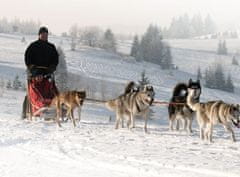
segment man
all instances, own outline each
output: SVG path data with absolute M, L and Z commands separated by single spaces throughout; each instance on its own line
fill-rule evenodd
M 28 81 L 28 96 L 26 96 L 23 105 L 22 119 L 26 119 L 26 113 L 27 105 L 30 104 L 31 106 L 31 111 L 34 117 L 39 115 L 34 115 L 34 111 L 35 112 L 42 107 L 50 104 L 51 100 L 58 92 L 54 81 L 53 74 L 58 64 L 58 54 L 56 49 L 54 45 L 48 42 L 48 29 L 45 27 L 40 27 L 38 35 L 39 35 L 39 39 L 29 45 L 25 52 L 25 63 L 27 67 Z

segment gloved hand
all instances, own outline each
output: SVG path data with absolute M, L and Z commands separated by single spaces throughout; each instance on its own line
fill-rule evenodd
M 49 66 L 48 70 L 50 73 L 54 73 L 52 72 L 56 71 L 56 66 L 55 65 L 51 65 L 52 66 Z

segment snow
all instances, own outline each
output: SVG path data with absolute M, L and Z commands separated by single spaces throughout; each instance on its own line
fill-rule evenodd
M 186 132 L 169 132 L 168 127 L 165 108 L 159 108 L 158 113 L 159 117 L 150 121 L 149 128 L 150 134 L 145 134 L 143 130 L 143 122 L 136 120 L 137 128 L 131 132 L 126 128 L 114 130 L 114 122 L 109 122 L 109 113 L 104 107 L 90 104 L 85 104 L 83 108 L 82 119 L 78 127 L 74 129 L 71 122 L 64 123 L 62 129 L 57 128 L 56 123 L 39 120 L 32 122 L 20 120 L 21 103 L 24 93 L 12 91 L 7 91 L 0 100 L 1 107 L 0 122 L 0 127 L 1 131 L 0 138 L 0 174 L 2 177 L 9 176 L 37 176 L 35 177 L 49 176 L 53 177 L 58 176 L 62 177 L 67 176 L 119 176 L 123 177 L 132 176 L 188 176 L 192 177 L 209 176 L 217 177 L 222 176 L 239 176 L 239 162 L 240 154 L 239 150 L 240 140 L 239 130 L 235 130 L 238 142 L 232 143 L 229 137 L 220 126 L 214 130 L 214 143 L 210 144 L 200 141 L 197 126 L 194 124 L 194 133 L 188 136 Z
M 57 128 L 56 122 L 39 120 L 32 122 L 20 119 L 22 102 L 25 93 L 20 91 L 5 90 L 0 100 L 1 109 L 0 116 L 0 177 L 18 176 L 31 177 L 64 177 L 87 176 L 110 177 L 114 176 L 125 177 L 155 177 L 159 176 L 168 177 L 200 177 L 204 176 L 215 177 L 239 177 L 240 157 L 240 130 L 234 128 L 237 142 L 232 144 L 229 134 L 220 126 L 215 126 L 213 133 L 213 143 L 202 142 L 199 137 L 198 127 L 195 120 L 193 126 L 193 134 L 189 135 L 183 131 L 168 131 L 168 118 L 166 106 L 153 106 L 154 115 L 148 125 L 149 134 L 144 133 L 142 120 L 135 121 L 137 128 L 131 131 L 126 128 L 114 129 L 114 120 L 110 121 L 109 116 L 115 114 L 107 110 L 103 105 L 90 104 L 84 103 L 81 123 L 74 129 L 71 122 L 63 123 L 63 128 Z M 191 77 L 195 78 L 193 70 L 197 62 L 201 63 L 208 62 L 200 57 L 195 60 L 191 59 L 191 55 L 187 52 L 182 51 L 182 57 L 180 70 L 171 72 L 161 70 L 158 66 L 147 63 L 137 63 L 122 56 L 108 53 L 100 49 L 94 49 L 82 46 L 75 52 L 70 51 L 68 41 L 62 38 L 52 37 L 53 41 L 58 44 L 63 40 L 63 48 L 65 49 L 68 67 L 73 73 L 92 78 L 102 79 L 119 83 L 125 83 L 129 80 L 138 80 L 143 69 L 145 69 L 156 91 L 157 99 L 169 101 L 174 85 L 181 81 L 186 81 Z M 25 76 L 24 72 L 23 53 L 28 44 L 20 43 L 21 36 L 0 34 L 0 72 L 2 77 L 9 79 L 22 72 L 22 80 Z M 203 87 L 201 101 L 221 99 L 230 103 L 238 103 L 240 95 L 209 89 Z M 26 36 L 27 42 L 34 40 L 34 36 Z

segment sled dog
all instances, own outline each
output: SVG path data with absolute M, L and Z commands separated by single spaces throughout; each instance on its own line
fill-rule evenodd
M 129 88 L 130 92 L 126 92 L 115 99 L 107 101 L 105 104 L 108 109 L 116 112 L 116 120 L 115 129 L 118 129 L 120 121 L 122 121 L 122 127 L 123 125 L 123 119 L 126 118 L 127 120 L 127 124 L 128 128 L 134 128 L 135 126 L 135 116 L 139 115 L 144 117 L 145 121 L 144 129 L 146 133 L 147 131 L 147 125 L 149 109 L 152 104 L 154 100 L 155 93 L 153 87 L 149 85 L 146 85 L 142 90 L 138 90 L 130 89 Z
M 240 112 L 240 106 L 237 104 L 229 104 L 224 102 L 220 100 L 216 101 L 211 101 L 203 103 L 193 101 L 192 98 L 194 98 L 196 94 L 196 90 L 192 88 L 188 88 L 187 104 L 188 104 L 190 108 L 194 111 L 196 111 L 196 115 L 200 130 L 200 138 L 203 140 L 207 140 L 212 143 L 212 136 L 213 126 L 217 124 L 222 124 L 226 131 L 227 131 L 231 133 L 231 137 L 232 141 L 236 141 L 235 137 L 234 132 L 231 125 L 232 124 L 239 128 L 240 128 L 240 118 L 239 120 Z
M 174 122 L 176 125 L 176 129 L 179 130 L 179 124 L 181 120 L 184 130 L 187 130 L 190 134 L 192 131 L 192 122 L 195 114 L 194 111 L 185 103 L 187 102 L 188 88 L 194 88 L 196 91 L 196 95 L 194 98 L 195 101 L 199 101 L 201 92 L 201 85 L 199 80 L 195 82 L 190 79 L 187 85 L 186 83 L 181 83 L 177 84 L 173 90 L 173 94 L 169 102 L 174 104 L 169 104 L 168 108 L 169 120 L 169 129 L 172 130 L 173 130 Z M 173 103 L 182 103 L 182 105 L 175 104 Z

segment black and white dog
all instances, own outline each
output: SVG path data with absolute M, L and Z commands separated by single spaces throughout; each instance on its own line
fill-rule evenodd
M 173 94 L 172 97 L 170 101 L 172 104 L 169 104 L 168 108 L 169 118 L 169 129 L 172 130 L 173 130 L 174 122 L 176 125 L 176 130 L 179 130 L 179 127 L 180 119 L 183 125 L 183 129 L 188 131 L 190 134 L 192 131 L 192 122 L 194 114 L 194 111 L 190 109 L 190 107 L 186 104 L 187 102 L 188 88 L 191 88 L 197 90 L 195 97 L 193 99 L 194 102 L 199 102 L 201 91 L 201 87 L 200 80 L 198 80 L 195 82 L 190 79 L 188 83 L 189 84 L 183 83 L 178 83 L 173 90 Z M 175 103 L 183 103 L 181 104 L 174 104 Z

